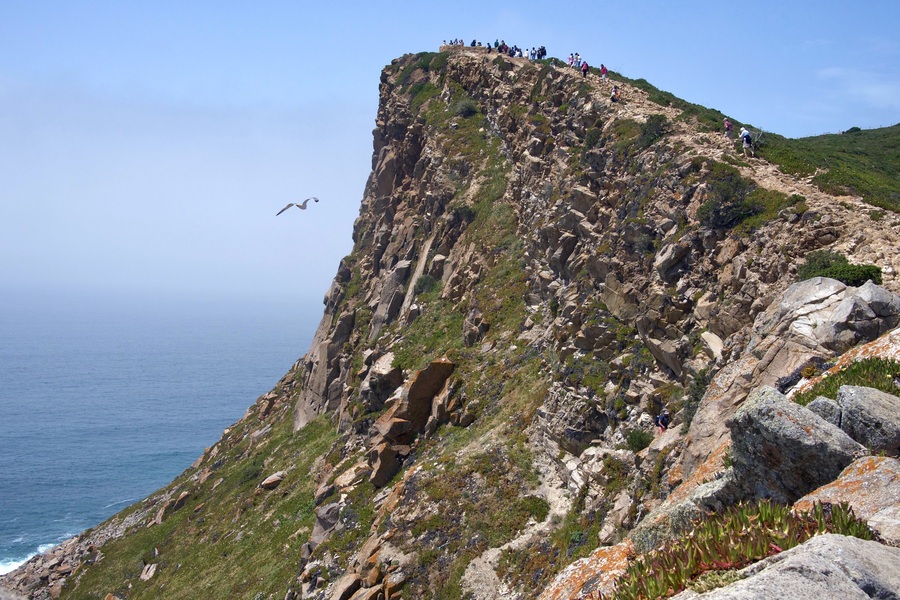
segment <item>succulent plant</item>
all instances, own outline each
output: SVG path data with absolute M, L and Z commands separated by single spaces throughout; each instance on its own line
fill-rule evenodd
M 742 503 L 731 507 L 721 513 L 710 515 L 696 521 L 691 532 L 635 559 L 623 575 L 617 580 L 614 596 L 597 593 L 596 600 L 647 600 L 672 596 L 688 587 L 693 580 L 708 572 L 738 569 L 764 558 L 799 545 L 813 536 L 825 533 L 836 533 L 872 540 L 872 533 L 864 521 L 860 521 L 847 504 L 816 504 L 810 511 L 800 512 L 768 500 L 755 503 Z

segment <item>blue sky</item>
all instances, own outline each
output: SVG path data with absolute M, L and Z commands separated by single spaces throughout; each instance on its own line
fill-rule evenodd
M 73 2 L 0 0 L 0 295 L 62 299 L 74 291 L 89 297 L 114 295 L 273 302 L 318 309 L 341 257 L 350 251 L 352 226 L 370 169 L 380 69 L 403 53 L 435 50 L 443 39 L 504 40 L 524 46 L 545 44 L 552 57 L 578 51 L 593 65 L 601 64 L 768 130 L 794 137 L 900 123 L 900 1 L 863 2 L 725 2 L 717 1 L 581 3 L 455 1 L 435 3 L 391 2 Z M 314 195 L 323 202 L 274 217 L 283 204 Z

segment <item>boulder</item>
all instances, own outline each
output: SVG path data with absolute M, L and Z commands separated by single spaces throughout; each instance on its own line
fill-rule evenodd
M 263 489 L 270 490 L 275 489 L 283 480 L 286 474 L 286 471 L 279 471 L 264 479 L 258 486 Z
M 341 509 L 341 504 L 337 502 L 333 502 L 326 505 L 315 507 L 314 512 L 316 518 L 312 533 L 310 537 L 310 542 L 317 545 L 323 542 L 333 530 L 337 528 Z
M 742 571 L 746 578 L 724 587 L 706 593 L 684 592 L 673 597 L 679 600 L 697 599 L 708 600 L 726 600 L 776 598 L 790 598 L 794 600 L 815 600 L 834 599 L 849 600 L 890 599 L 897 598 L 900 587 L 900 549 L 885 546 L 876 542 L 832 534 L 815 536 L 801 545 L 749 566 Z
M 836 480 L 800 498 L 793 506 L 799 510 L 808 510 L 817 502 L 837 504 L 846 503 L 851 506 L 856 516 L 869 522 L 870 526 L 887 539 L 896 540 L 900 539 L 893 530 L 899 525 L 897 510 L 900 506 L 900 460 L 889 457 L 868 456 L 857 460 L 843 470 Z
M 381 356 L 374 362 L 361 383 L 359 391 L 360 398 L 366 405 L 368 410 L 374 412 L 382 409 L 385 402 L 391 395 L 403 382 L 402 370 L 393 366 L 394 354 L 390 352 Z
M 794 403 L 772 388 L 764 386 L 753 392 L 728 423 L 732 439 L 732 462 L 736 480 L 748 498 L 771 498 L 780 502 L 792 502 L 815 489 L 835 480 L 844 468 L 868 452 L 865 448 L 853 440 L 844 432 L 806 408 Z
M 383 442 L 374 447 L 370 452 L 370 461 L 372 469 L 369 480 L 375 487 L 380 487 L 388 483 L 391 479 L 401 468 L 401 463 L 399 453 L 388 442 Z
M 141 581 L 146 581 L 150 579 L 154 576 L 157 569 L 157 564 L 146 564 L 143 568 L 141 573 L 139 577 Z
M 606 413 L 599 408 L 595 399 L 579 395 L 557 384 L 551 388 L 544 402 L 536 413 L 543 433 L 571 454 L 578 456 L 596 439 L 602 435 L 609 425 L 609 419 Z
M 691 423 L 683 465 L 686 477 L 728 438 L 725 423 L 752 390 L 762 385 L 774 386 L 779 379 L 786 377 L 813 359 L 829 359 L 855 345 L 872 340 L 895 325 L 900 316 L 900 298 L 878 286 L 868 283 L 858 288 L 848 287 L 834 279 L 815 278 L 792 285 L 763 312 L 757 315 L 739 358 L 726 363 L 712 381 Z M 708 294 L 699 300 L 694 310 L 696 318 L 726 341 L 733 328 L 722 328 L 723 311 L 728 309 Z M 868 307 L 873 319 L 861 319 L 859 313 L 838 308 L 847 297 Z M 732 338 L 726 346 L 735 344 Z
M 360 589 L 361 583 L 358 575 L 354 573 L 346 573 L 335 585 L 331 596 L 331 600 L 349 600 L 356 591 Z
M 842 386 L 839 390 L 837 400 L 840 410 L 840 428 L 852 438 L 876 453 L 883 452 L 892 456 L 897 456 L 900 449 L 900 398 L 873 388 L 854 386 Z
M 807 408 L 828 422 L 840 428 L 841 418 L 841 410 L 840 406 L 836 401 L 820 395 L 808 404 Z

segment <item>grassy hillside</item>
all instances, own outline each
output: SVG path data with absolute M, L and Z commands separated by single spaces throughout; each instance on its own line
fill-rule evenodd
M 849 194 L 862 196 L 869 204 L 900 213 L 900 123 L 889 127 L 867 130 L 853 127 L 840 134 L 829 134 L 793 139 L 767 132 L 763 136 L 759 156 L 780 166 L 783 172 L 803 177 L 812 176 L 812 182 L 824 192 L 837 195 Z M 695 119 L 699 131 L 722 131 L 722 122 L 726 115 L 717 110 L 688 102 L 657 88 L 643 79 L 631 79 L 611 71 L 608 76 L 613 80 L 627 83 L 647 92 L 650 100 L 662 106 L 669 106 L 682 110 L 682 120 Z M 736 130 L 743 126 L 756 130 L 752 125 L 731 117 Z
M 767 133 L 759 155 L 779 165 L 784 172 L 804 176 L 813 176 L 812 182 L 827 193 L 860 195 L 870 204 L 896 212 L 900 212 L 900 124 L 889 127 L 869 130 L 853 128 L 841 134 L 829 134 L 797 139 L 790 139 Z

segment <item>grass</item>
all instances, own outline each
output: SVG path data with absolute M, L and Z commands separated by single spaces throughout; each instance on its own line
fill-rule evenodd
M 797 403 L 805 406 L 818 396 L 824 396 L 835 400 L 841 386 L 845 385 L 870 387 L 895 395 L 900 394 L 900 389 L 896 383 L 900 375 L 900 362 L 881 358 L 868 358 L 853 362 L 841 370 L 822 379 L 805 392 L 794 394 L 791 399 Z
M 778 164 L 782 171 L 799 176 L 812 176 L 812 182 L 823 191 L 833 194 L 852 194 L 861 196 L 867 203 L 894 212 L 900 212 L 900 178 L 896 177 L 900 169 L 900 124 L 889 127 L 838 134 L 828 134 L 791 140 L 775 134 L 767 134 L 758 155 L 771 162 Z
M 220 456 L 221 466 L 201 485 L 192 484 L 185 474 L 175 480 L 168 489 L 191 491 L 191 495 L 181 509 L 173 512 L 159 525 L 136 528 L 125 537 L 108 542 L 102 547 L 103 559 L 82 569 L 77 584 L 71 583 L 64 588 L 62 597 L 75 599 L 102 598 L 112 592 L 131 599 L 150 598 L 224 598 L 250 597 L 256 593 L 283 595 L 286 583 L 295 573 L 305 535 L 294 535 L 300 531 L 310 532 L 314 523 L 313 504 L 314 483 L 307 475 L 312 462 L 327 450 L 336 438 L 334 429 L 323 417 L 314 421 L 294 435 L 289 411 L 274 427 L 262 443 L 250 448 L 245 433 L 259 425 L 258 421 L 239 424 L 218 444 L 225 450 Z M 266 492 L 256 487 L 263 477 L 279 470 L 288 470 L 287 477 L 277 489 Z M 156 574 L 150 581 L 140 581 L 141 568 L 148 563 L 159 564 Z

